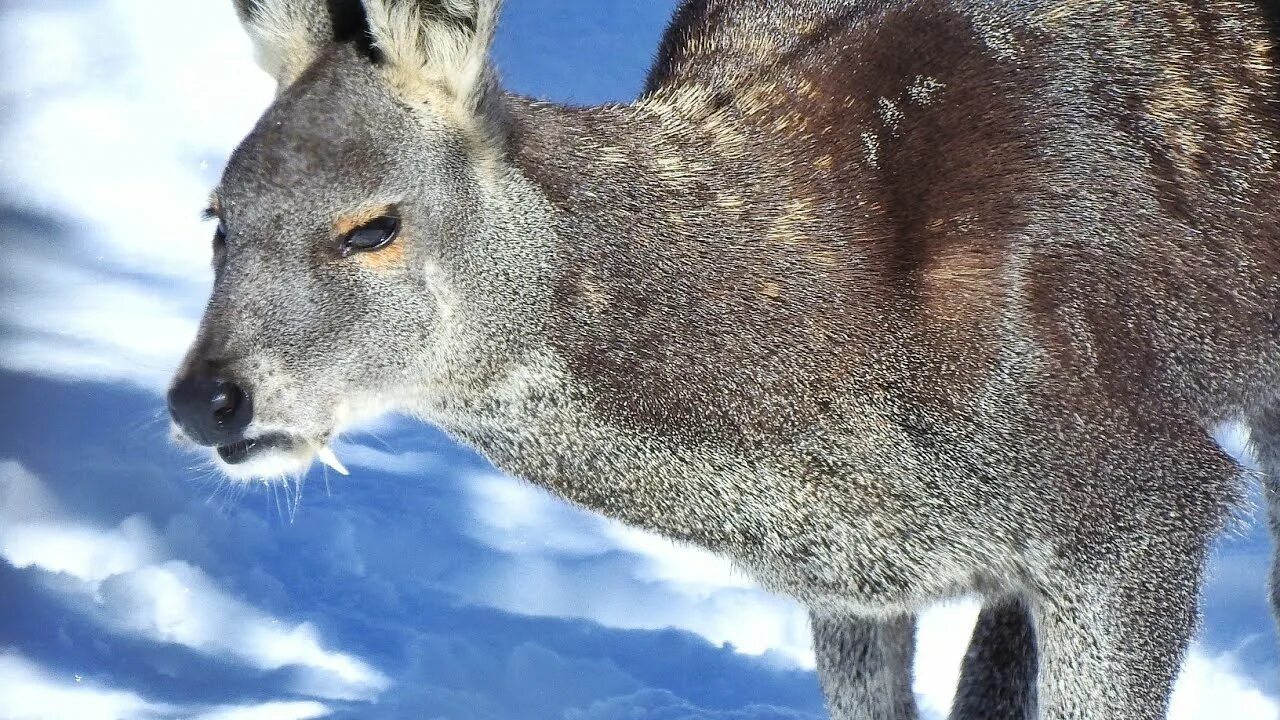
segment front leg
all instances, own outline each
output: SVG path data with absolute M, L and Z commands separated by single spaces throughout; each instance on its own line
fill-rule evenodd
M 975 627 L 970 646 L 964 658 L 959 684 L 950 714 L 951 720 L 1034 720 L 1038 715 L 1036 708 L 1037 661 L 1035 630 L 1029 611 L 1021 598 L 1010 597 L 989 603 L 983 608 Z
M 869 618 L 850 615 L 836 616 L 812 611 L 811 618 L 818 675 L 824 692 L 831 720 L 915 720 L 917 713 L 912 686 L 912 669 L 915 641 L 915 617 L 907 615 L 886 619 Z
M 1195 629 L 1198 589 L 1201 572 L 1195 550 L 1182 557 L 1153 557 L 1147 562 L 1131 565 L 1129 574 L 1102 579 L 1091 585 L 1078 581 L 1054 594 L 1036 598 L 1033 603 L 1039 660 L 1038 699 L 1042 720 L 1161 720 L 1167 716 L 1169 694 Z

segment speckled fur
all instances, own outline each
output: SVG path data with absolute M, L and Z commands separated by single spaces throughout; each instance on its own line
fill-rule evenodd
M 911 718 L 912 615 L 933 601 L 968 593 L 987 599 L 955 707 L 966 718 L 1155 718 L 1164 716 L 1170 687 L 1193 631 L 1208 546 L 1241 497 L 1241 472 L 1204 431 L 1221 420 L 1249 420 L 1266 471 L 1280 473 L 1280 422 L 1274 419 L 1280 357 L 1280 186 L 1275 51 L 1261 4 L 1231 0 L 687 0 L 678 8 L 642 97 L 632 104 L 573 109 L 501 93 L 487 64 L 495 1 L 365 0 L 324 34 L 315 21 L 344 3 L 315 0 L 239 0 L 241 15 L 281 83 L 280 97 L 231 160 L 217 195 L 230 236 L 203 329 L 186 367 L 212 362 L 255 393 L 255 432 L 281 429 L 322 443 L 355 419 L 391 410 L 410 411 L 484 452 L 498 466 L 592 510 L 729 556 L 765 585 L 810 607 L 822 684 L 838 720 Z M 347 262 L 331 253 L 336 219 L 382 203 L 398 207 L 407 229 L 394 263 Z M 372 19 L 372 43 L 348 32 L 351 16 Z M 1280 491 L 1268 481 L 1273 523 L 1280 523 Z

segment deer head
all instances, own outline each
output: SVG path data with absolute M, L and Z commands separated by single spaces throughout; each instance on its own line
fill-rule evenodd
M 230 159 L 207 214 L 218 223 L 213 242 L 214 286 L 197 338 L 177 374 L 168 396 L 177 437 L 212 449 L 231 477 L 257 478 L 302 472 L 316 455 L 335 464 L 326 444 L 348 424 L 393 410 L 409 410 L 433 383 L 458 380 L 447 355 L 458 348 L 456 309 L 466 295 L 483 294 L 484 271 L 470 266 L 470 259 L 498 254 L 491 239 L 509 234 L 509 218 L 536 216 L 536 211 L 512 209 L 502 164 L 502 102 L 488 60 L 499 0 L 236 0 L 236 9 L 255 46 L 260 64 L 280 83 L 275 101 Z

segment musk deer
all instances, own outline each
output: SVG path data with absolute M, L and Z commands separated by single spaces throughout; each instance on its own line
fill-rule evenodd
M 930 602 L 972 592 L 986 601 L 956 700 L 957 717 L 1160 718 L 1193 629 L 1208 547 L 1240 503 L 1246 481 L 1205 428 L 1234 419 L 1250 424 L 1274 524 L 1280 515 L 1280 347 L 1280 105 L 1269 3 L 1219 0 L 686 0 L 678 8 L 642 94 L 634 103 L 572 108 L 503 92 L 489 58 L 499 0 L 236 0 L 238 13 L 279 90 L 274 103 L 231 158 L 213 198 L 215 283 L 198 337 L 168 395 L 179 436 L 211 449 L 232 478 L 301 473 L 346 426 L 391 410 L 411 412 L 482 452 L 499 467 L 588 509 L 726 555 L 770 589 L 796 597 L 811 613 L 819 674 L 833 717 L 844 719 L 912 718 L 913 614 Z

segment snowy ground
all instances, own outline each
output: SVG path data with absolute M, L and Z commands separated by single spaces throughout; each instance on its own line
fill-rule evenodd
M 269 101 L 272 83 L 255 69 L 226 0 L 9 0 L 0 4 L 0 146 L 0 395 L 9 409 L 0 449 L 0 718 L 165 718 L 244 719 L 409 717 L 602 720 L 618 718 L 800 719 L 822 717 L 803 612 L 787 600 L 763 593 L 716 558 L 581 513 L 492 469 L 429 429 L 390 421 L 338 449 L 355 473 L 351 479 L 312 477 L 300 502 L 267 489 L 235 493 L 165 445 L 161 389 L 193 331 L 208 285 L 209 228 L 198 216 L 225 156 Z M 633 96 L 672 2 L 512 0 L 497 58 L 513 88 L 556 99 L 585 102 Z M 1206 598 L 1206 625 L 1179 683 L 1173 718 L 1280 719 L 1276 638 L 1262 598 L 1268 543 L 1256 521 L 1222 543 Z M 925 710 L 937 717 L 946 708 L 975 610 L 960 603 L 934 610 L 923 620 L 917 687 Z

